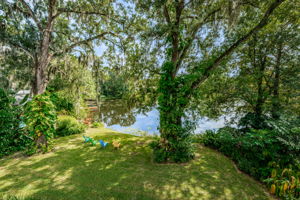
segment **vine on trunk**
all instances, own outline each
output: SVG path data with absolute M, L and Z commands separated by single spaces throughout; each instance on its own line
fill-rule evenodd
M 54 104 L 51 101 L 49 96 L 45 93 L 40 95 L 35 96 L 31 101 L 26 104 L 24 117 L 27 128 L 34 142 L 34 149 L 41 148 L 45 153 L 49 148 L 49 142 L 52 137 L 53 139 L 54 130 L 55 132 L 56 113 Z
M 185 77 L 180 77 L 172 78 L 172 72 L 174 68 L 174 64 L 171 62 L 167 62 L 163 64 L 161 78 L 159 82 L 159 86 L 158 91 L 160 94 L 158 100 L 160 116 L 160 128 L 161 137 L 158 141 L 154 141 L 151 145 L 153 149 L 154 153 L 154 160 L 158 162 L 186 162 L 194 158 L 194 154 L 193 149 L 191 142 L 191 128 L 190 123 L 184 122 L 182 120 L 185 115 L 184 111 L 186 106 L 188 103 L 188 99 L 185 94 L 190 90 L 189 87 L 185 87 Z

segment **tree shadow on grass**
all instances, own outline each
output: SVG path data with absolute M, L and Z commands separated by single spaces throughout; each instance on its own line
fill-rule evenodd
M 194 161 L 186 164 L 157 164 L 152 162 L 150 150 L 144 142 L 145 139 L 137 137 L 112 133 L 114 134 L 95 135 L 95 139 L 104 139 L 108 141 L 116 140 L 120 140 L 123 146 L 120 150 L 116 150 L 111 147 L 102 150 L 99 145 L 93 146 L 83 143 L 81 138 L 73 136 L 68 140 L 65 138 L 59 141 L 60 148 L 55 151 L 50 153 L 17 160 L 6 160 L 5 166 L 1 164 L 0 173 L 0 192 L 4 192 L 24 196 L 29 196 L 34 199 L 71 199 L 119 199 L 136 199 L 140 200 L 161 199 L 204 199 L 208 200 L 215 199 L 260 199 L 269 199 L 260 185 L 248 177 L 237 172 L 230 160 L 214 151 L 203 147 L 199 147 L 197 152 L 198 156 Z

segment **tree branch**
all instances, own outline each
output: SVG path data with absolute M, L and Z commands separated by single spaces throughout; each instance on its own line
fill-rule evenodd
M 252 2 L 250 1 L 246 1 L 239 3 L 242 5 L 249 5 L 256 8 L 260 8 Z
M 109 16 L 109 14 L 101 12 L 93 11 L 88 11 L 74 10 L 66 8 L 59 8 L 58 7 L 57 12 L 53 17 L 53 19 L 57 18 L 60 14 L 65 13 L 72 13 L 86 15 L 97 15 L 105 17 L 113 21 L 118 23 L 122 23 L 122 20 L 118 19 L 120 20 L 115 19 L 115 17 L 111 16 Z
M 98 12 L 94 11 L 86 11 L 74 10 L 66 8 L 59 8 L 57 9 L 58 13 L 52 17 L 55 18 L 59 16 L 60 14 L 65 13 L 74 13 L 78 14 L 91 15 L 97 15 L 106 16 L 107 18 L 107 14 L 105 13 Z
M 257 32 L 268 24 L 268 20 L 270 16 L 277 7 L 282 4 L 285 0 L 275 0 L 269 7 L 265 13 L 263 17 L 257 25 L 249 31 L 249 32 L 239 39 L 226 50 L 218 57 L 207 67 L 202 75 L 197 80 L 192 83 L 192 89 L 196 88 L 210 76 L 210 72 L 216 68 L 224 59 L 224 58 L 228 56 L 237 48 L 244 42 L 250 38 L 253 34 Z
M 176 67 L 173 76 L 175 76 L 176 75 L 186 54 L 188 50 L 191 46 L 191 45 L 195 38 L 196 34 L 201 27 L 207 22 L 209 18 L 215 14 L 215 13 L 220 11 L 222 9 L 220 8 L 214 10 L 205 17 L 201 22 L 197 23 L 193 29 L 187 44 L 185 46 L 181 52 L 179 56 L 179 59 L 177 63 L 176 62 Z
M 26 48 L 19 44 L 15 43 L 14 42 L 9 40 L 8 38 L 7 40 L 6 38 L 5 43 L 10 46 L 21 50 L 33 59 L 34 57 L 32 53 Z
M 34 13 L 30 7 L 25 1 L 26 0 L 17 0 L 21 2 L 23 6 L 25 6 L 28 11 L 28 13 L 32 18 L 36 24 L 40 32 L 43 32 L 43 29 L 39 21 L 36 17 Z
M 165 18 L 169 26 L 170 24 L 171 26 L 171 20 L 169 14 L 168 9 L 165 3 L 163 10 Z
M 94 11 L 87 11 L 73 10 L 65 8 L 60 8 L 56 9 L 60 12 L 69 13 L 83 14 L 92 15 L 97 15 L 108 16 L 106 15 L 108 14 Z
M 176 1 L 176 19 L 175 26 L 179 26 L 181 18 L 182 12 L 184 8 L 184 0 L 179 1 L 181 2 Z
M 12 8 L 14 8 L 20 12 L 26 17 L 30 16 L 30 14 L 31 13 L 27 12 L 21 8 L 16 4 L 12 6 L 15 6 Z
M 55 12 L 54 8 L 56 4 L 56 0 L 48 0 L 48 23 L 51 23 L 53 21 L 54 17 L 56 14 L 53 12 Z
M 83 44 L 87 44 L 87 43 L 97 39 L 104 38 L 104 36 L 109 34 L 111 35 L 115 35 L 114 33 L 110 32 L 104 32 L 102 33 L 97 35 L 83 40 L 76 42 L 67 47 L 63 50 L 58 52 L 56 52 L 52 55 L 56 56 L 60 54 L 60 53 L 67 52 L 71 50 L 75 47 Z
M 175 67 L 171 75 L 172 75 L 173 78 L 175 78 L 175 74 L 174 71 L 176 71 L 176 65 L 178 62 L 178 60 L 180 52 L 179 46 L 180 40 L 180 24 L 182 12 L 184 8 L 184 0 L 175 0 L 175 21 L 173 26 L 173 23 L 171 28 L 172 44 L 172 49 L 173 47 L 172 54 L 172 61 L 175 65 Z

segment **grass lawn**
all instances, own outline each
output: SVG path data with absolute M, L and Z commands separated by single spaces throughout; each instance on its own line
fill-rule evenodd
M 102 139 L 106 141 L 119 140 L 123 147 L 119 150 L 115 150 L 110 146 L 104 150 L 100 148 L 99 143 L 95 146 L 83 143 L 82 135 L 74 135 L 57 139 L 54 141 L 55 148 L 53 152 L 37 155 L 31 157 L 11 156 L 0 160 L 0 198 L 7 198 L 7 195 L 16 195 L 19 199 L 64 200 L 124 200 L 158 200 L 162 199 L 197 200 L 204 199 L 229 200 L 233 199 L 240 200 L 255 199 L 259 200 L 272 199 L 267 193 L 262 185 L 245 175 L 238 172 L 230 160 L 221 154 L 212 150 L 198 145 L 196 159 L 188 164 L 157 164 L 152 162 L 151 151 L 147 145 L 149 138 L 143 137 L 137 137 L 125 134 L 121 134 L 105 128 L 88 129 L 86 135 L 97 139 Z

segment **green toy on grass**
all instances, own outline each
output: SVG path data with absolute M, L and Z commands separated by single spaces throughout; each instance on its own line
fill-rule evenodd
M 92 138 L 88 137 L 83 135 L 84 140 L 85 144 L 86 142 L 90 142 Z
M 92 145 L 96 145 L 97 143 L 94 139 L 90 138 L 92 139 L 90 141 Z

